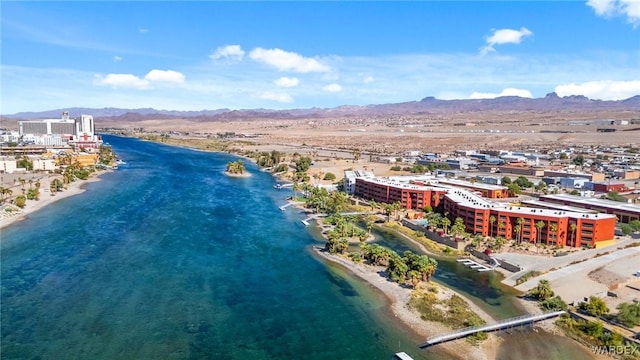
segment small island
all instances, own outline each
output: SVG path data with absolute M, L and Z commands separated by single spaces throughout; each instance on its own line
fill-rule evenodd
M 227 176 L 234 177 L 249 177 L 252 175 L 251 174 L 247 172 L 243 161 L 242 160 L 238 160 L 234 162 L 228 162 L 226 168 L 225 173 Z

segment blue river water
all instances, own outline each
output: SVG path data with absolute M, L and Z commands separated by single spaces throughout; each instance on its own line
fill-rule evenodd
M 317 234 L 302 225 L 296 210 L 279 211 L 286 194 L 273 188 L 274 178 L 247 163 L 252 178 L 232 178 L 222 175 L 227 162 L 238 159 L 232 155 L 189 150 L 126 138 L 104 136 L 127 164 L 101 177 L 101 181 L 85 184 L 85 194 L 62 199 L 32 214 L 27 219 L 2 230 L 0 246 L 1 359 L 390 359 L 396 351 L 406 351 L 417 359 L 444 359 L 450 356 L 436 349 L 419 350 L 416 338 L 391 319 L 386 301 L 379 293 L 336 266 L 326 265 L 312 254 L 308 247 L 319 242 Z M 466 269 L 452 268 L 459 264 L 444 263 L 437 279 L 488 302 L 485 306 L 491 313 L 509 316 L 519 313 L 485 277 L 460 277 Z M 396 239 L 385 237 L 388 246 L 403 247 Z

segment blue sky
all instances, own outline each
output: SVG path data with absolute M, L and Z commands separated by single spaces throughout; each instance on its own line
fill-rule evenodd
M 445 99 L 489 98 L 504 95 L 540 97 L 555 90 L 560 96 L 583 95 L 594 99 L 617 100 L 640 94 L 640 0 L 567 1 L 291 2 L 152 2 L 148 1 L 86 2 L 35 2 L 1 1 L 1 114 L 73 107 L 111 107 L 179 110 L 331 107 L 413 101 L 429 96 Z

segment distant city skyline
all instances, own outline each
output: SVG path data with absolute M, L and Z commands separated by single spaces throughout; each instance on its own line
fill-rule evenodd
M 61 2 L 1 2 L 1 114 L 75 107 L 155 108 L 160 110 L 251 109 L 284 109 L 391 103 L 417 100 L 431 95 L 440 99 L 475 99 L 502 96 L 541 97 L 553 91 L 560 96 L 583 95 L 593 99 L 619 100 L 640 94 L 640 0 L 591 0 L 585 1 L 526 1 L 344 2 Z

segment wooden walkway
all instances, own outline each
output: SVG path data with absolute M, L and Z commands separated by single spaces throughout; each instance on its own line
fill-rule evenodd
M 505 329 L 536 322 L 559 316 L 566 313 L 566 311 L 557 311 L 540 314 L 532 315 L 526 315 L 503 320 L 491 324 L 479 326 L 475 326 L 457 330 L 453 332 L 439 335 L 428 338 L 426 342 L 420 345 L 420 348 L 424 348 L 441 343 L 461 338 L 480 332 L 487 332 Z

